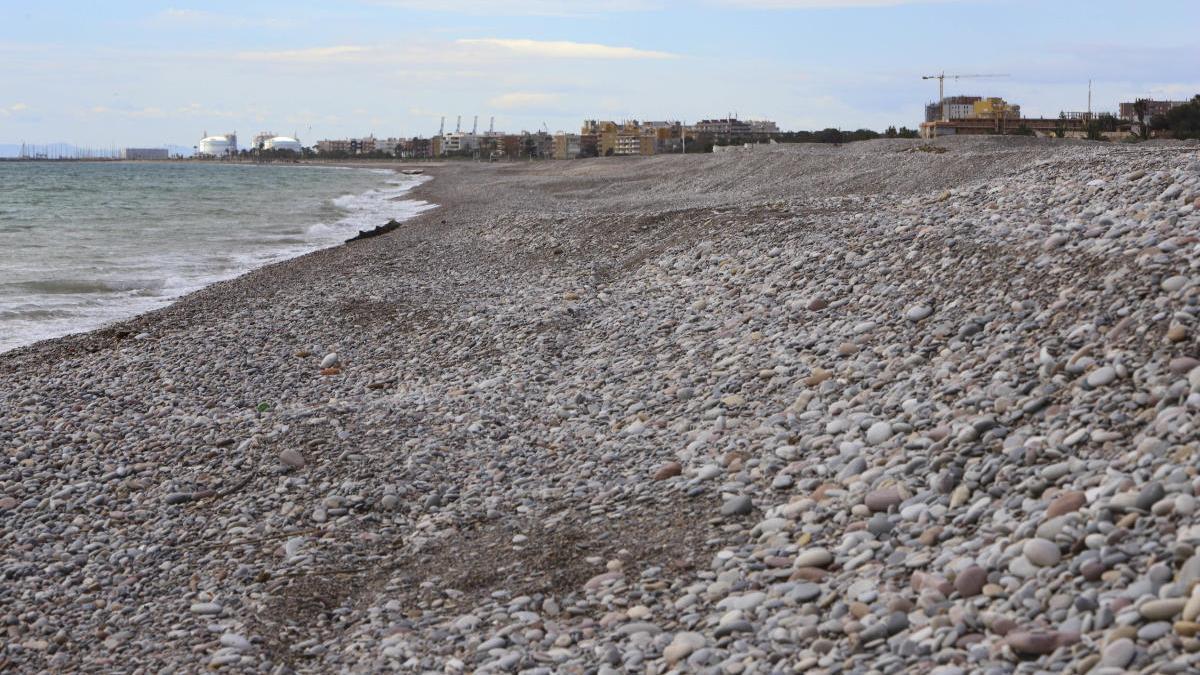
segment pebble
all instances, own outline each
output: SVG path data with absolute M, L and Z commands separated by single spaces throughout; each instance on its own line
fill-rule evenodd
M 96 333 L 48 341 L 0 356 L 0 508 L 3 664 L 16 672 L 245 670 L 335 672 L 713 673 L 818 672 L 1047 673 L 1194 672 L 1200 652 L 1200 532 L 1195 461 L 1200 404 L 1196 270 L 1200 270 L 1200 160 L 1177 144 L 1065 144 L 1045 139 L 969 137 L 853 143 L 837 147 L 766 146 L 704 158 L 652 158 L 640 168 L 609 160 L 504 165 L 501 170 L 430 164 L 418 198 L 442 204 L 396 233 L 263 268 Z
M 675 634 L 671 642 L 662 653 L 669 664 L 674 664 L 686 658 L 698 649 L 704 647 L 707 641 L 703 634 L 693 632 L 681 632 Z
M 654 480 L 664 480 L 681 475 L 682 471 L 682 465 L 678 462 L 671 461 L 660 466 L 653 475 Z
M 1124 669 L 1130 664 L 1136 653 L 1136 646 L 1129 638 L 1122 638 L 1113 641 L 1106 645 L 1103 649 L 1100 662 L 1102 666 Z
M 193 603 L 190 608 L 191 613 L 201 615 L 218 615 L 223 611 L 223 607 L 221 605 L 214 602 L 200 602 L 196 603 Z
M 1058 647 L 1059 636 L 1057 632 L 1049 631 L 1022 631 L 1009 632 L 1006 637 L 1006 642 L 1013 651 L 1019 655 L 1026 656 L 1039 656 L 1051 653 Z
M 1039 538 L 1028 539 L 1023 545 L 1022 550 L 1025 557 L 1034 564 L 1041 567 L 1051 567 L 1058 564 L 1061 559 L 1061 553 L 1058 546 L 1054 542 Z
M 1087 378 L 1087 384 L 1093 388 L 1105 386 L 1112 383 L 1116 378 L 1116 370 L 1110 366 L 1104 366 L 1090 373 Z
M 281 451 L 279 457 L 280 463 L 286 467 L 293 469 L 301 469 L 305 467 L 306 463 L 304 456 L 297 450 L 290 448 Z
M 1053 500 L 1047 508 L 1045 518 L 1052 519 L 1070 513 L 1076 512 L 1086 504 L 1086 497 L 1084 493 L 1079 491 L 1069 491 L 1063 493 Z
M 795 567 L 826 567 L 833 563 L 834 557 L 827 549 L 821 548 L 814 548 L 800 552 L 795 558 L 793 563 Z
M 986 570 L 976 565 L 972 565 L 959 572 L 954 581 L 954 586 L 958 593 L 963 597 L 973 597 L 979 595 L 987 581 L 987 575 Z
M 753 509 L 753 504 L 751 498 L 745 495 L 739 495 L 730 498 L 723 503 L 720 511 L 722 516 L 734 516 L 747 515 L 751 513 Z
M 869 445 L 878 445 L 886 441 L 892 437 L 893 433 L 893 428 L 890 423 L 881 421 L 871 425 L 866 434 L 866 440 Z
M 903 502 L 903 496 L 898 488 L 894 487 L 888 487 L 873 491 L 867 494 L 864 499 L 864 503 L 871 511 L 876 512 L 887 511 Z
M 914 323 L 920 322 L 928 317 L 932 314 L 932 307 L 928 305 L 914 305 L 909 308 L 905 314 L 907 320 Z
M 1151 621 L 1161 621 L 1173 618 L 1181 613 L 1188 599 L 1185 598 L 1171 598 L 1169 599 L 1152 600 L 1141 604 L 1138 609 L 1142 618 Z

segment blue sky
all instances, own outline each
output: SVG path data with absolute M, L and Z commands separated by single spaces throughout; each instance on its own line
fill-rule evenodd
M 494 115 L 497 129 L 576 129 L 584 117 L 694 120 L 734 112 L 745 118 L 771 118 L 790 129 L 916 126 L 938 87 L 919 76 L 935 72 L 1009 74 L 1005 78 L 947 81 L 947 93 L 998 95 L 1021 104 L 1026 115 L 1085 109 L 1088 79 L 1094 79 L 1094 108 L 1104 110 L 1139 95 L 1187 99 L 1200 92 L 1200 3 L 1195 0 L 658 0 L 358 0 L 186 1 L 0 0 L 0 143 L 64 141 L 96 146 L 195 144 L 205 131 L 298 133 L 303 141 L 352 135 L 430 135 L 444 114 L 450 128 L 461 113 L 466 128 L 477 114 L 482 129 Z

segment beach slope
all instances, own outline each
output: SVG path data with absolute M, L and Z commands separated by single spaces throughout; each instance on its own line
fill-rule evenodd
M 758 148 L 719 155 L 436 167 L 413 196 L 441 205 L 390 233 L 270 266 L 192 294 L 169 307 L 95 332 L 39 343 L 0 356 L 0 670 L 194 671 L 211 666 L 252 671 L 771 672 L 1012 672 L 1026 660 L 1045 670 L 1200 666 L 1200 525 L 1195 437 L 1200 406 L 1200 158 L 1195 145 L 1114 145 L 1050 140 L 977 138 Z

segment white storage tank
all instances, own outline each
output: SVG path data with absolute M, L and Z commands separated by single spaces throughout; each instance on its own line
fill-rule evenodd
M 198 150 L 198 154 L 204 156 L 220 157 L 228 155 L 235 155 L 237 152 L 237 145 L 236 134 L 227 134 L 216 136 L 207 136 L 201 140 Z
M 302 145 L 300 141 L 294 137 L 280 136 L 275 136 L 265 141 L 263 147 L 266 150 L 279 150 L 290 151 L 298 153 L 302 152 Z

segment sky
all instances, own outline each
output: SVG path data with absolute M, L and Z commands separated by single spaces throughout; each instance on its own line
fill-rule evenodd
M 196 145 L 204 133 L 236 132 L 247 140 L 259 130 L 299 136 L 307 145 L 325 137 L 433 135 L 445 115 L 447 131 L 461 114 L 463 127 L 485 130 L 494 116 L 496 130 L 578 130 L 582 119 L 700 120 L 734 113 L 744 119 L 773 119 L 786 129 L 915 127 L 923 118 L 923 105 L 937 98 L 937 81 L 920 79 L 929 74 L 992 74 L 1004 77 L 946 80 L 946 93 L 1003 96 L 1031 116 L 1087 109 L 1088 79 L 1093 80 L 1093 110 L 1116 110 L 1118 102 L 1141 96 L 1184 99 L 1200 93 L 1200 3 L 1195 0 L 405 0 L 174 0 L 170 2 L 115 0 L 0 0 L 0 144 L 68 142 L 93 147 Z

